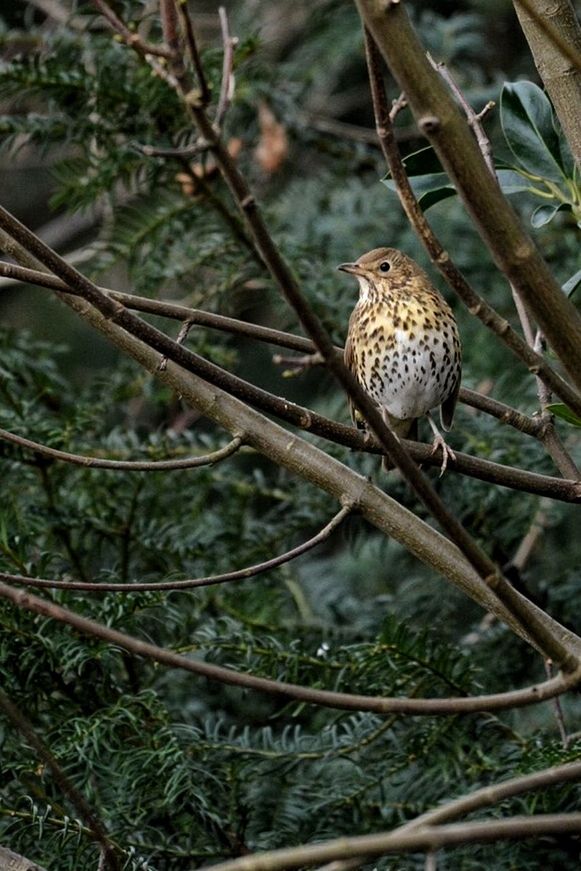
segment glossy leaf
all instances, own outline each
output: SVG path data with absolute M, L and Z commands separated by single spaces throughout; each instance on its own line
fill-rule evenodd
M 549 204 L 544 204 L 537 207 L 534 211 L 531 217 L 531 223 L 534 228 L 539 228 L 549 223 L 560 210 L 570 209 L 569 204 L 563 203 L 558 203 L 557 205 Z
M 581 418 L 579 417 L 563 403 L 554 403 L 546 406 L 546 410 L 550 411 L 553 415 L 563 420 L 576 427 L 581 427 Z
M 503 130 L 506 140 L 519 165 L 532 174 L 557 182 L 561 182 L 565 174 L 562 161 L 559 137 L 554 125 L 552 106 L 544 93 L 536 84 L 526 81 L 505 84 L 502 91 L 500 116 Z
M 562 290 L 567 296 L 572 297 L 577 289 L 581 284 L 581 268 L 569 279 L 562 286 Z

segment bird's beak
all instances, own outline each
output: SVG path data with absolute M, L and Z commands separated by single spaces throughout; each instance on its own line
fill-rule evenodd
M 356 263 L 343 263 L 338 266 L 337 269 L 344 272 L 355 275 L 361 275 L 363 271 L 362 267 Z

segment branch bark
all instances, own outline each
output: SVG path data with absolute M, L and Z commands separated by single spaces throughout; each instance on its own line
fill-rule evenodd
M 566 138 L 577 163 L 581 166 L 581 113 L 579 109 L 581 102 L 581 65 L 575 62 L 560 43 L 551 38 L 551 32 L 556 31 L 566 45 L 571 46 L 576 53 L 577 59 L 581 58 L 581 29 L 572 3 L 568 0 L 514 0 L 514 7 L 540 76 L 552 101 Z

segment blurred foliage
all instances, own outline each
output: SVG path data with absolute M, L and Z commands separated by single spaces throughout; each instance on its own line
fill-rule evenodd
M 551 704 L 496 716 L 430 718 L 386 717 L 305 707 L 159 668 L 45 619 L 0 604 L 0 669 L 5 690 L 22 706 L 67 773 L 105 820 L 129 870 L 180 871 L 244 852 L 385 829 L 477 787 L 579 757 L 579 740 L 562 750 Z M 77 9 L 69 27 L 58 26 L 26 4 L 7 13 L 0 35 L 0 132 L 5 155 L 25 166 L 41 157 L 53 167 L 53 208 L 94 212 L 100 220 L 86 268 L 104 283 L 121 267 L 136 291 L 296 329 L 294 314 L 282 307 L 207 154 L 188 160 L 144 155 L 142 145 L 171 149 L 192 144 L 196 138 L 172 90 L 104 29 L 90 6 Z M 365 694 L 442 697 L 504 690 L 544 678 L 543 662 L 501 625 L 484 626 L 479 608 L 354 516 L 322 548 L 255 580 L 180 593 L 51 593 L 52 599 L 116 628 L 210 661 L 282 680 Z M 336 341 L 343 340 L 356 289 L 333 268 L 382 243 L 401 247 L 425 264 L 425 257 L 394 199 L 379 182 L 385 171 L 377 149 L 335 121 L 369 130 L 372 124 L 358 19 L 351 5 L 335 0 L 286 4 L 255 0 L 230 5 L 232 31 L 240 37 L 235 54 L 236 92 L 226 120 L 226 138 L 266 209 L 270 228 Z M 0 441 L 4 505 L 0 518 L 0 570 L 46 577 L 139 581 L 200 577 L 265 560 L 314 534 L 337 510 L 331 499 L 247 450 L 214 467 L 175 473 L 122 473 L 59 465 Z M 225 442 L 225 434 L 185 410 L 177 398 L 130 362 L 110 358 L 96 374 L 97 344 L 85 337 L 75 354 L 37 336 L 58 329 L 62 310 L 54 300 L 39 313 L 39 291 L 15 319 L 20 289 L 4 296 L 3 315 L 21 328 L 0 333 L 0 426 L 57 448 L 100 456 L 155 459 L 209 452 Z M 97 850 L 47 772 L 8 723 L 0 720 L 0 831 L 4 843 L 55 871 L 95 869 Z M 433 56 L 446 62 L 476 110 L 512 80 L 513 97 L 534 74 L 508 3 L 418 3 L 413 18 Z M 451 474 L 439 480 L 435 484 L 466 526 L 502 565 L 509 563 L 540 506 L 536 498 Z M 542 505 L 547 528 L 519 583 L 542 606 L 567 625 L 578 625 L 580 544 L 572 505 Z M 346 405 L 327 376 L 317 370 L 284 382 L 266 348 L 196 328 L 187 340 L 201 354 L 288 397 L 347 421 Z M 537 406 L 534 381 L 473 318 L 456 306 L 465 348 L 464 381 L 533 414 Z M 455 198 L 435 204 L 430 216 L 461 270 L 503 315 L 515 321 L 510 292 Z M 552 465 L 537 443 L 483 415 L 460 407 L 451 445 L 502 463 L 554 474 Z M 547 837 L 539 842 L 474 847 L 438 854 L 439 869 L 578 868 L 578 846 Z M 535 230 L 537 242 L 563 285 L 578 270 L 578 239 L 570 211 Z M 579 788 L 568 785 L 503 803 L 480 816 L 562 811 L 578 807 Z M 330 446 L 329 453 L 374 478 L 422 518 L 425 512 L 398 476 L 380 477 L 377 459 Z M 204 62 L 215 94 L 219 91 L 221 56 L 216 8 L 208 2 L 200 19 Z M 160 36 L 150 5 L 125 0 L 114 7 L 151 41 Z M 423 145 L 406 110 L 397 118 L 403 151 L 412 156 Z M 384 859 L 373 867 L 400 871 L 424 867 L 423 856 Z M 511 158 L 495 112 L 485 120 L 500 159 Z M 277 136 L 281 159 L 267 169 L 256 148 Z M 525 190 L 513 200 L 527 219 L 537 204 Z M 564 706 L 567 725 L 574 733 L 580 706 L 575 699 Z M 571 441 L 576 430 L 562 420 L 561 434 Z

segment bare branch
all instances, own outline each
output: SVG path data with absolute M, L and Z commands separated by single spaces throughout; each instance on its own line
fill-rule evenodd
M 197 103 L 202 107 L 206 106 L 210 102 L 211 95 L 203 68 L 192 22 L 187 4 L 184 0 L 166 0 L 167 4 L 172 3 L 176 6 L 184 34 L 186 48 L 191 65 L 195 71 L 199 87 L 199 93 L 182 91 L 188 102 Z M 179 78 L 180 86 L 184 83 Z
M 433 852 L 442 848 L 475 843 L 486 843 L 504 840 L 519 840 L 546 835 L 564 835 L 568 833 L 578 835 L 581 831 L 581 813 L 540 815 L 482 822 L 474 822 L 424 828 L 400 833 L 396 831 L 362 836 L 344 837 L 319 844 L 312 844 L 264 852 L 203 867 L 218 871 L 283 871 L 319 863 L 364 856 L 368 859 L 392 853 L 409 852 Z
M 144 57 L 148 55 L 168 59 L 174 56 L 172 52 L 167 46 L 156 45 L 144 42 L 137 33 L 129 29 L 121 19 L 117 15 L 105 0 L 92 0 L 93 4 L 98 10 L 107 20 L 113 29 L 122 37 L 123 41 L 129 45 L 137 52 Z
M 235 81 L 233 73 L 234 48 L 237 43 L 237 38 L 230 35 L 228 19 L 226 9 L 220 5 L 219 10 L 219 14 L 223 46 L 223 64 L 220 94 L 214 122 L 215 129 L 221 130 L 226 115 L 234 94 Z
M 352 510 L 352 506 L 347 505 L 340 510 L 325 527 L 310 539 L 283 554 L 258 564 L 218 575 L 200 578 L 175 581 L 144 583 L 110 583 L 50 580 L 9 574 L 0 572 L 0 578 L 6 582 L 34 588 L 64 589 L 99 592 L 119 592 L 128 593 L 165 590 L 169 591 L 189 589 L 216 585 L 228 582 L 245 580 L 267 572 L 298 557 L 314 548 L 324 541 L 328 539 Z
M 429 825 L 441 824 L 481 809 L 489 807 L 511 797 L 535 790 L 552 787 L 557 784 L 581 780 L 581 762 L 575 762 L 553 767 L 498 783 L 491 784 L 427 812 L 398 828 L 397 832 L 403 832 Z
M 223 447 L 209 454 L 193 457 L 153 461 L 140 461 L 118 460 L 76 454 L 52 448 L 29 439 L 0 429 L 0 439 L 11 443 L 44 457 L 88 468 L 103 469 L 122 471 L 160 471 L 181 470 L 200 467 L 215 464 L 229 457 L 239 450 L 243 443 L 243 437 L 236 437 Z
M 496 178 L 491 142 L 481 122 L 484 117 L 495 105 L 494 101 L 489 101 L 480 113 L 476 113 L 464 95 L 444 62 L 436 62 L 428 51 L 427 58 L 432 66 L 442 77 L 447 83 L 457 98 L 465 113 L 469 125 L 474 131 L 478 145 L 491 174 Z
M 216 681 L 326 707 L 349 710 L 426 715 L 454 714 L 509 709 L 535 704 L 558 695 L 579 684 L 581 680 L 581 671 L 559 676 L 530 688 L 492 695 L 446 699 L 418 699 L 375 697 L 322 690 L 260 677 L 199 660 L 195 660 L 125 634 L 25 591 L 20 591 L 0 582 L 0 597 L 12 602 L 17 606 L 69 625 L 81 633 L 99 638 L 130 653 L 156 661 L 173 668 L 179 668 Z

